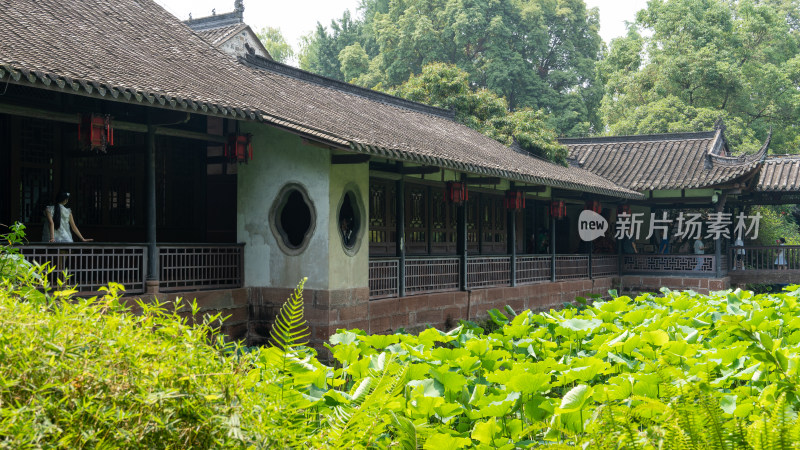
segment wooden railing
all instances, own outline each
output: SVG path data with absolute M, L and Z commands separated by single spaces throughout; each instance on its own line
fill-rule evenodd
M 110 282 L 116 282 L 124 285 L 127 293 L 135 294 L 144 293 L 147 267 L 147 246 L 143 244 L 83 244 L 43 244 L 25 245 L 18 248 L 27 261 L 43 265 L 48 264 L 53 270 L 49 276 L 49 282 L 52 287 L 57 288 L 59 279 L 68 286 L 74 286 L 80 293 L 96 293 L 100 287 L 105 286 Z
M 461 260 L 457 256 L 446 257 L 424 257 L 406 258 L 405 263 L 404 294 L 409 295 L 445 291 L 459 290 L 461 279 L 459 267 Z M 606 277 L 618 275 L 618 255 L 592 255 L 592 271 L 590 271 L 589 256 L 585 254 L 577 255 L 555 255 L 556 280 L 587 279 L 591 277 Z M 511 256 L 472 256 L 467 258 L 467 270 L 466 281 L 467 289 L 476 289 L 501 286 L 508 286 L 512 285 Z M 370 298 L 375 299 L 400 296 L 400 263 L 398 258 L 377 258 L 369 260 L 369 276 Z M 548 282 L 553 280 L 552 268 L 553 257 L 549 255 L 518 255 L 516 259 L 516 284 L 521 285 Z
M 459 288 L 459 258 L 455 257 L 432 257 L 428 258 L 409 258 L 405 260 L 405 290 L 407 294 L 413 294 L 434 292 L 438 291 L 455 290 Z
M 530 284 L 542 282 L 547 282 L 551 280 L 551 256 L 535 255 L 526 255 L 517 257 L 516 267 L 517 271 L 517 284 Z
M 50 285 L 57 286 L 58 279 L 75 288 L 82 294 L 97 293 L 99 288 L 111 282 L 119 283 L 125 286 L 126 294 L 144 294 L 147 275 L 148 249 L 147 244 L 107 243 L 74 243 L 70 244 L 34 244 L 17 247 L 27 261 L 50 265 L 54 269 L 50 276 Z M 243 254 L 244 244 L 159 244 L 158 257 L 159 290 L 163 292 L 206 290 L 241 287 L 243 283 Z
M 556 255 L 556 274 L 555 279 L 558 281 L 576 279 L 589 279 L 589 259 L 588 255 Z
M 758 270 L 762 271 L 785 270 L 800 270 L 800 246 L 794 245 L 787 245 L 779 246 L 755 246 L 731 247 L 727 255 L 729 270 L 740 270 L 743 264 L 744 270 Z M 739 254 L 740 250 L 744 250 L 744 255 Z M 739 262 L 737 266 L 737 255 L 740 256 Z
M 670 254 L 625 254 L 621 256 L 622 258 L 622 271 L 626 274 L 648 274 L 652 273 L 665 274 L 699 274 L 708 275 L 716 273 L 717 268 L 715 255 L 711 254 L 706 255 Z
M 394 297 L 398 296 L 399 282 L 399 259 L 395 258 L 381 258 L 379 259 L 371 259 L 369 262 L 369 282 L 370 298 L 379 298 Z
M 511 275 L 510 270 L 511 260 L 511 256 L 482 256 L 478 257 L 467 257 L 467 289 L 492 287 L 497 286 L 506 286 L 510 285 Z
M 613 277 L 619 275 L 619 255 L 592 255 L 592 277 Z
M 158 245 L 159 259 L 159 292 L 198 290 L 209 290 L 241 287 L 243 283 L 243 255 L 244 244 L 223 245 L 219 244 L 191 244 L 187 245 L 176 244 L 172 245 Z

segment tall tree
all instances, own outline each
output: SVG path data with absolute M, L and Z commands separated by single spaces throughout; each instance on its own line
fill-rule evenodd
M 294 52 L 292 48 L 286 41 L 279 28 L 270 27 L 266 27 L 256 34 L 258 38 L 275 61 L 284 63 L 288 62 L 294 55 Z
M 405 82 L 389 91 L 389 93 L 415 101 L 455 111 L 456 120 L 506 145 L 517 145 L 535 155 L 566 166 L 566 149 L 557 142 L 556 133 L 545 123 L 545 116 L 542 112 L 526 108 L 511 112 L 505 99 L 484 88 L 475 88 L 471 86 L 468 73 L 455 66 L 442 63 L 433 63 L 423 67 L 419 75 L 413 75 Z
M 598 31 L 597 9 L 588 10 L 582 0 L 364 0 L 360 7 L 364 18 L 353 22 L 348 14 L 332 24 L 330 32 L 320 26 L 309 39 L 301 55 L 301 67 L 324 75 L 355 82 L 367 87 L 393 87 L 405 82 L 413 74 L 419 74 L 425 65 L 435 62 L 454 64 L 468 73 L 470 83 L 506 98 L 511 110 L 528 107 L 547 112 L 549 124 L 563 135 L 582 135 L 602 129 L 598 111 L 603 88 L 596 80 L 595 64 L 602 46 Z M 341 64 L 345 59 L 357 63 L 358 71 L 345 74 Z M 352 45 L 359 43 L 369 59 L 365 72 L 363 55 Z
M 608 54 L 598 66 L 601 80 L 607 85 L 601 113 L 612 134 L 649 133 L 709 129 L 717 118 L 725 119 L 731 141 L 745 150 L 757 148 L 771 127 L 774 131 L 772 148 L 776 151 L 793 153 L 800 142 L 800 130 L 796 125 L 800 104 L 800 36 L 796 18 L 800 16 L 800 6 L 793 0 L 650 0 L 647 9 L 638 12 L 636 22 L 625 37 L 612 41 Z

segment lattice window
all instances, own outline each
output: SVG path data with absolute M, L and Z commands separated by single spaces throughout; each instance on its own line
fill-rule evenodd
M 446 202 L 442 191 L 434 190 L 432 194 L 432 216 L 431 220 L 432 232 L 432 243 L 455 243 L 457 230 L 456 226 L 457 221 L 455 204 Z
M 481 195 L 481 223 L 483 240 L 482 243 L 484 253 L 505 253 L 506 247 L 506 212 L 503 203 L 503 198 L 498 196 L 488 195 Z
M 26 120 L 21 121 L 22 126 L 19 131 L 20 132 L 21 142 L 20 162 L 22 166 L 29 166 L 33 165 L 43 167 L 51 166 L 54 162 L 56 149 L 57 136 L 56 132 L 58 128 L 53 126 L 51 122 L 36 120 Z
M 20 150 L 19 155 L 20 177 L 19 203 L 20 207 L 20 220 L 25 223 L 38 223 L 43 221 L 42 217 L 44 206 L 55 196 L 54 187 L 54 170 L 58 145 L 58 128 L 46 121 L 25 119 L 19 122 Z
M 407 186 L 406 189 L 406 240 L 409 252 L 427 252 L 427 211 L 428 207 L 427 200 L 427 187 L 421 186 Z
M 394 183 L 371 180 L 370 184 L 369 213 L 369 231 L 370 253 L 374 255 L 384 255 L 393 254 L 395 249 L 396 223 L 396 204 Z

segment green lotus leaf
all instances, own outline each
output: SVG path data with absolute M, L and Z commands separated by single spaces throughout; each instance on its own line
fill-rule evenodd
M 732 414 L 735 412 L 737 405 L 736 406 L 737 400 L 737 395 L 726 395 L 721 397 L 719 402 L 722 409 L 726 414 Z
M 437 432 L 428 437 L 424 444 L 423 449 L 426 450 L 433 450 L 456 449 L 465 448 L 472 445 L 472 440 L 468 438 L 453 436 L 449 434 Z
M 593 330 L 604 323 L 602 320 L 594 319 L 589 320 L 573 318 L 574 319 L 569 319 L 562 322 L 559 325 L 570 330 L 577 331 L 588 331 Z
M 559 407 L 556 411 L 558 413 L 565 413 L 577 411 L 584 409 L 587 404 L 592 400 L 592 396 L 595 390 L 590 386 L 581 384 L 574 387 L 562 397 L 561 403 Z

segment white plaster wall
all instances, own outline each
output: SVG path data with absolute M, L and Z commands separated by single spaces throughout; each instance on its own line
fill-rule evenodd
M 303 144 L 300 138 L 280 130 L 256 123 L 241 123 L 241 132 L 253 134 L 253 161 L 238 166 L 237 225 L 237 240 L 245 243 L 245 286 L 293 288 L 302 277 L 309 277 L 305 287 L 311 289 L 329 289 L 329 240 L 330 192 L 329 188 L 330 170 L 330 151 L 312 146 Z M 304 186 L 316 212 L 315 230 L 305 250 L 300 255 L 290 256 L 281 250 L 270 228 L 269 213 L 278 193 L 284 185 L 291 182 L 298 183 Z
M 225 52 L 234 56 L 244 56 L 248 53 L 244 43 L 246 43 L 255 50 L 256 54 L 263 57 L 267 57 L 267 53 L 261 50 L 261 45 L 258 41 L 256 36 L 246 28 L 230 38 L 219 46 L 220 49 Z
M 369 221 L 369 170 L 367 162 L 362 164 L 344 164 L 331 166 L 330 187 L 330 215 L 328 223 L 328 232 L 331 237 L 329 244 L 329 258 L 330 289 L 344 289 L 364 287 L 368 287 L 368 274 L 369 238 L 368 233 Z M 348 189 L 361 198 L 359 204 L 361 209 L 360 228 L 358 237 L 359 241 L 349 253 L 344 248 L 339 230 L 338 218 L 340 205 L 344 194 Z

